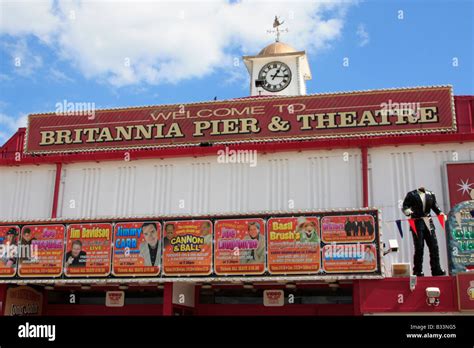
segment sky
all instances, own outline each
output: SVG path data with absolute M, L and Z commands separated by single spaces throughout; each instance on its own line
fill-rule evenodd
M 36 0 L 0 0 L 0 145 L 10 138 L 18 128 L 26 126 L 27 115 L 31 113 L 54 112 L 58 105 L 68 102 L 89 103 L 99 109 L 104 108 L 183 103 L 249 96 L 248 73 L 241 59 L 241 55 L 255 55 L 264 47 L 274 41 L 274 35 L 267 32 L 272 26 L 274 16 L 278 15 L 289 33 L 282 33 L 280 41 L 307 52 L 313 79 L 307 83 L 308 93 L 319 93 L 452 84 L 455 95 L 474 95 L 474 0 L 353 1 L 344 0 L 308 1 L 221 1 L 217 0 L 195 1 L 139 1 L 71 0 L 62 1 Z

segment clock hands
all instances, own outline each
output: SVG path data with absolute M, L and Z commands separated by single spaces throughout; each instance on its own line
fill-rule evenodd
M 272 79 L 273 81 L 276 76 L 277 76 L 281 69 L 281 68 L 280 66 L 274 75 L 272 75 Z

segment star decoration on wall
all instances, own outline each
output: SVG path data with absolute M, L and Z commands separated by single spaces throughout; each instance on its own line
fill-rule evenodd
M 465 193 L 469 195 L 471 190 L 474 189 L 470 186 L 474 185 L 474 183 L 469 183 L 469 178 L 464 182 L 461 178 L 460 180 L 461 184 L 457 184 L 457 186 L 461 187 L 457 190 L 459 191 L 462 191 L 463 196 Z

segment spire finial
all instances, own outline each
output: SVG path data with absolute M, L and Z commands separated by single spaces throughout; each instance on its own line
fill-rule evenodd
M 275 33 L 276 35 L 275 42 L 279 42 L 280 40 L 280 34 L 284 32 L 288 32 L 288 28 L 282 29 L 280 29 L 280 26 L 283 25 L 284 21 L 281 21 L 276 15 L 273 24 L 273 29 L 269 30 L 266 31 L 269 33 Z

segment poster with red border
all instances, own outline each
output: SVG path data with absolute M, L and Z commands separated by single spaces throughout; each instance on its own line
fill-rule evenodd
M 17 268 L 18 260 L 18 248 L 20 232 L 20 228 L 17 226 L 0 226 L 0 277 L 11 277 L 15 276 Z
M 113 228 L 111 223 L 87 223 L 85 224 L 71 224 L 67 226 L 66 251 L 64 259 L 64 271 L 66 276 L 71 277 L 98 276 L 105 276 L 109 275 L 111 266 L 111 249 Z
M 145 222 L 124 222 L 116 223 L 114 227 L 114 246 L 113 251 L 112 274 L 116 276 L 155 276 L 159 274 L 161 269 L 161 224 L 156 221 L 147 221 Z
M 200 275 L 208 275 L 212 273 L 212 245 L 213 241 L 212 224 L 211 220 L 182 220 L 180 221 L 167 221 L 164 223 L 163 242 L 163 274 L 177 276 Z
M 215 273 L 219 275 L 237 274 L 241 275 L 262 274 L 265 272 L 265 252 L 266 248 L 265 237 L 265 220 L 258 218 L 251 218 L 249 219 L 232 219 L 218 220 L 215 222 L 214 233 L 215 242 L 214 247 L 214 263 Z
M 364 242 L 373 242 L 375 239 L 375 222 L 373 216 L 364 214 L 362 215 L 348 215 L 324 216 L 321 220 L 321 230 L 322 240 L 324 243 L 339 242 L 343 243 Z
M 448 189 L 449 205 L 451 209 L 457 204 L 467 201 L 472 200 L 471 196 L 471 192 L 474 192 L 474 160 L 469 162 L 455 162 L 446 163 L 446 185 Z
M 29 257 L 20 257 L 18 271 L 19 277 L 57 277 L 61 275 L 63 270 L 64 244 L 64 239 L 65 229 L 64 225 L 31 225 L 22 227 L 21 236 L 22 251 L 27 242 L 30 246 Z
M 324 271 L 328 273 L 346 273 L 375 272 L 377 269 L 378 260 L 377 251 L 375 244 L 337 244 L 333 244 L 325 245 L 322 250 L 322 262 Z
M 286 217 L 270 218 L 267 222 L 267 237 L 268 269 L 271 274 L 311 274 L 318 273 L 321 267 L 320 258 L 320 241 L 319 218 L 314 216 L 301 216 L 299 217 Z

